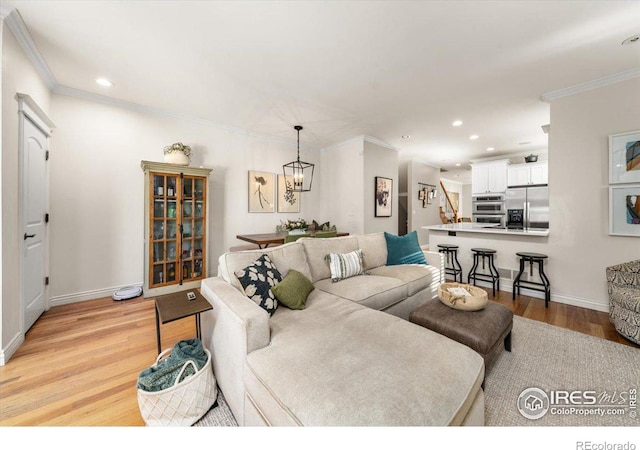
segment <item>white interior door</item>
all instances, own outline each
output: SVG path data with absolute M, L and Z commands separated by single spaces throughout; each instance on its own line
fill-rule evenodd
M 48 142 L 47 135 L 26 116 L 23 123 L 22 188 L 23 222 L 22 248 L 23 252 L 22 269 L 22 296 L 24 312 L 24 333 L 28 330 L 45 310 L 46 304 L 45 286 L 47 249 L 45 217 L 47 204 L 47 158 Z

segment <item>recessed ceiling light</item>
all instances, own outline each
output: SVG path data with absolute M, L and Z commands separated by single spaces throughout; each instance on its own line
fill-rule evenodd
M 408 139 L 412 136 L 408 135 L 402 135 L 401 138 L 404 139 Z
M 485 149 L 487 150 L 486 151 L 490 152 L 495 150 L 495 148 L 493 147 L 489 147 Z
M 470 138 L 468 139 L 475 140 L 479 138 L 479 135 L 476 134 L 474 134 L 468 137 Z
M 97 80 L 96 78 L 96 83 L 104 87 L 113 87 L 114 85 L 114 83 L 109 80 L 105 78 L 98 78 Z
M 457 127 L 462 125 L 464 123 L 460 120 L 454 120 L 456 121 L 452 122 L 452 126 Z
M 455 165 L 456 167 L 460 167 L 461 165 L 461 163 L 456 163 Z
M 623 45 L 628 45 L 636 43 L 639 41 L 640 41 L 640 34 L 637 34 L 626 39 L 620 44 Z
M 522 142 L 518 142 L 518 145 L 527 145 L 532 143 L 529 141 L 524 141 Z

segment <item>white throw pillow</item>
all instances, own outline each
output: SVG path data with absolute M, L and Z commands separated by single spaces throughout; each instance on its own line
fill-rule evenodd
M 325 258 L 329 263 L 332 282 L 337 282 L 344 279 L 363 274 L 363 253 L 361 249 L 351 252 L 343 254 L 329 253 Z

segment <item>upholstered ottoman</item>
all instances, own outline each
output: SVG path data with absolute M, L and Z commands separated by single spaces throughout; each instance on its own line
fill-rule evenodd
M 511 352 L 511 333 L 513 321 L 513 312 L 506 307 L 490 300 L 483 309 L 476 311 L 465 311 L 454 309 L 444 304 L 436 297 L 414 311 L 410 314 L 409 321 L 434 331 L 471 348 L 481 355 L 487 364 L 491 356 L 504 339 L 504 349 Z

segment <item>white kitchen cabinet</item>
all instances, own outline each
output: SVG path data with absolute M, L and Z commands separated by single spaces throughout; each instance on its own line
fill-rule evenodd
M 543 184 L 548 184 L 548 165 L 545 161 L 541 163 L 529 163 L 512 165 L 508 167 L 507 174 L 507 185 L 510 187 L 515 186 L 519 186 Z
M 498 193 L 505 193 L 507 185 L 507 174 L 508 160 L 500 160 L 480 163 L 472 164 L 472 194 Z

